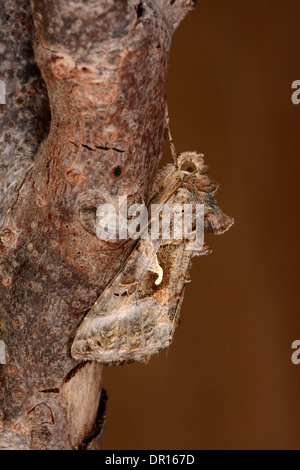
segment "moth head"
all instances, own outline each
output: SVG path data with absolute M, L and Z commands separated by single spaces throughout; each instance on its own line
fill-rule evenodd
M 192 174 L 194 173 L 199 175 L 204 174 L 206 170 L 206 166 L 204 164 L 204 157 L 202 154 L 198 154 L 195 152 L 183 152 L 185 153 L 181 153 L 178 157 L 178 167 L 180 171 L 186 174 Z

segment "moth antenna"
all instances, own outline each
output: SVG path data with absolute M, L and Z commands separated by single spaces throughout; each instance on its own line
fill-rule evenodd
M 178 168 L 178 155 L 173 141 L 171 132 L 170 127 L 170 120 L 168 110 L 168 106 L 166 103 L 166 111 L 167 129 L 167 133 L 169 142 L 169 146 L 172 156 L 175 167 Z
M 168 125 L 168 133 L 169 145 L 173 160 L 176 167 L 178 168 L 178 156 L 176 152 L 175 146 L 172 137 L 169 123 Z

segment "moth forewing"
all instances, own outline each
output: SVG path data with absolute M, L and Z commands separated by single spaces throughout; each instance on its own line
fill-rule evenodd
M 202 243 L 195 244 L 196 230 L 186 233 L 180 238 L 171 237 L 165 240 L 160 226 L 158 237 L 142 237 L 137 243 L 120 272 L 104 290 L 97 301 L 88 313 L 79 328 L 72 346 L 72 356 L 79 360 L 92 360 L 108 364 L 116 364 L 135 361 L 146 361 L 154 354 L 170 345 L 179 321 L 180 309 L 186 284 L 189 280 L 189 273 L 192 256 L 210 253 L 209 248 Z M 221 212 L 213 195 L 217 186 L 206 176 L 203 156 L 193 152 L 185 152 L 177 157 L 176 166 L 170 163 L 158 173 L 151 196 L 151 203 L 156 205 L 158 213 L 165 204 L 172 208 L 176 204 L 202 204 L 204 209 L 204 222 L 206 231 L 213 231 L 217 233 L 227 230 L 233 221 Z M 143 230 L 148 230 L 156 213 L 154 212 Z
M 88 313 L 79 328 L 72 346 L 72 356 L 77 359 L 84 360 L 93 360 L 106 363 L 122 362 L 130 359 L 130 351 L 135 342 L 137 348 L 143 347 L 138 340 L 140 333 L 142 317 L 138 301 L 138 292 L 141 281 L 152 266 L 158 250 L 159 240 L 153 243 L 150 239 L 141 239 L 127 260 L 122 270 L 104 290 L 94 305 Z

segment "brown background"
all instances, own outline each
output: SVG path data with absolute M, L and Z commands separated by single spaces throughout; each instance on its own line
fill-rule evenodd
M 291 83 L 300 78 L 300 0 L 277 1 L 257 0 L 199 0 L 196 11 L 185 20 L 176 34 L 172 52 L 168 86 L 168 96 L 172 129 L 177 151 L 196 150 L 205 153 L 210 175 L 222 186 L 217 196 L 222 209 L 236 219 L 235 226 L 224 236 L 207 239 L 213 248 L 212 256 L 194 259 L 191 284 L 187 288 L 181 316 L 182 323 L 167 355 L 164 351 L 147 365 L 131 365 L 105 369 L 104 384 L 109 393 L 108 422 L 103 449 L 300 449 L 300 368 L 291 363 L 291 343 L 300 338 L 299 293 L 299 141 L 300 107 L 291 103 Z

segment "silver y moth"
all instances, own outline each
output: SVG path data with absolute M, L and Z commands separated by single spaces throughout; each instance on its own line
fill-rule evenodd
M 179 322 L 180 311 L 186 284 L 189 280 L 189 272 L 193 256 L 209 254 L 210 250 L 207 244 L 195 249 L 192 233 L 182 238 L 164 241 L 160 239 L 140 238 L 120 271 L 104 290 L 87 314 L 78 330 L 72 346 L 72 355 L 75 359 L 85 361 L 89 360 L 109 364 L 120 364 L 126 362 L 140 361 L 145 362 L 154 354 L 170 345 Z M 150 202 L 158 205 L 191 204 L 199 203 L 204 205 L 204 231 L 220 234 L 228 230 L 234 221 L 219 209 L 215 197 L 218 186 L 207 176 L 203 156 L 193 152 L 185 152 L 177 156 L 170 140 L 174 163 L 170 163 L 157 173 L 154 183 Z

